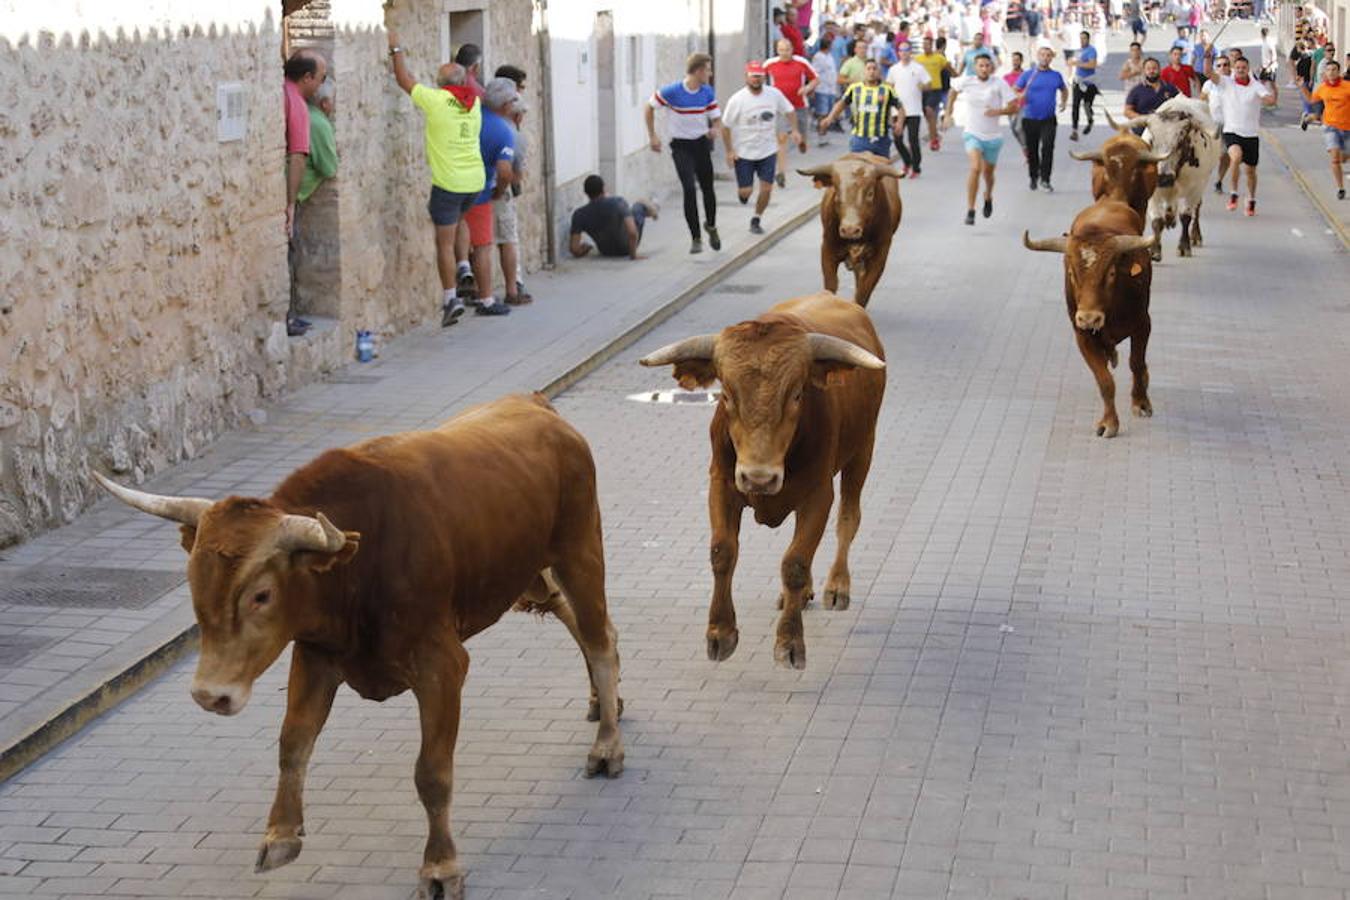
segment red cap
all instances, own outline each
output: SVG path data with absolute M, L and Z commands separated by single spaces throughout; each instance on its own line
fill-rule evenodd
M 753 60 L 748 62 L 745 69 L 747 75 L 766 75 L 766 71 L 762 62 L 757 60 Z

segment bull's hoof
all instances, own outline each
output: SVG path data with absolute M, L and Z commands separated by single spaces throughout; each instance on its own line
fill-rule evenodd
M 851 600 L 850 590 L 847 586 L 827 587 L 824 594 L 823 603 L 824 609 L 842 611 L 849 608 Z
M 1102 419 L 1096 425 L 1096 435 L 1100 437 L 1109 438 L 1115 437 L 1118 433 L 1119 428 L 1119 424 L 1117 420 L 1110 420 Z
M 292 836 L 284 836 L 266 837 L 259 849 L 255 865 L 255 872 L 262 872 L 274 870 L 295 860 L 301 852 L 302 846 L 302 839 L 297 835 Z
M 774 653 L 775 663 L 781 667 L 801 670 L 806 668 L 806 653 L 803 636 L 788 638 L 780 638 L 775 645 Z
M 1190 257 L 1192 254 L 1190 245 L 1179 245 L 1177 249 L 1177 253 L 1179 257 Z
M 587 721 L 592 722 L 598 722 L 600 719 L 600 711 L 598 699 L 592 698 L 589 702 L 587 717 Z M 621 697 L 617 699 L 617 714 L 618 718 L 622 718 L 624 707 L 623 699 Z
M 622 774 L 624 767 L 624 753 L 621 741 L 616 737 L 612 741 L 604 742 L 598 741 L 587 757 L 586 770 L 586 777 L 591 778 L 603 773 L 609 778 L 617 778 Z
M 724 661 L 732 656 L 737 647 L 739 635 L 737 629 L 718 630 L 710 629 L 707 636 L 707 653 L 710 660 L 718 662 Z
M 1143 418 L 1152 417 L 1154 411 L 1149 400 L 1145 399 L 1141 401 L 1136 400 L 1132 405 L 1132 412 L 1134 416 Z
M 424 875 L 420 878 L 417 896 L 418 900 L 464 900 L 465 894 L 464 876 L 460 873 L 457 872 L 440 877 L 429 877 Z M 429 867 L 423 866 L 424 871 Z

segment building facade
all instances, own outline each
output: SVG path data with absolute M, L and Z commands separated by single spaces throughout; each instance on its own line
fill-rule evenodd
M 484 47 L 484 77 L 505 62 L 528 71 L 524 133 L 531 149 L 521 208 L 521 255 L 527 271 L 550 264 L 561 251 L 584 176 L 600 171 L 615 190 L 634 197 L 664 193 L 675 185 L 668 157 L 647 150 L 641 108 L 657 85 L 681 77 L 685 55 L 701 48 L 715 52 L 720 96 L 738 88 L 748 48 L 765 45 L 767 0 L 361 0 L 247 0 L 225 5 L 198 0 L 0 0 L 0 326 L 0 547 L 70 520 L 95 498 L 89 471 L 96 468 L 135 483 L 199 452 L 262 404 L 348 361 L 357 328 L 392 336 L 439 318 L 439 291 L 425 206 L 428 189 L 420 115 L 393 82 L 386 53 L 387 27 L 397 27 L 412 72 L 424 82 L 465 41 Z M 285 325 L 291 286 L 287 263 L 281 65 L 286 52 L 302 45 L 323 52 L 334 80 L 339 171 L 305 206 L 298 308 L 316 327 L 303 337 L 287 337 Z

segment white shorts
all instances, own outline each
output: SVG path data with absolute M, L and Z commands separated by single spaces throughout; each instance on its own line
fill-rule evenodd
M 500 197 L 492 201 L 495 243 L 499 245 L 506 244 L 515 244 L 519 242 L 518 231 L 518 218 L 513 196 L 508 191 Z

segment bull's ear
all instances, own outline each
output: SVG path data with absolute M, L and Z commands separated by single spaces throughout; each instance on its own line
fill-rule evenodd
M 189 525 L 180 525 L 180 544 L 187 553 L 191 554 L 195 545 L 196 535 L 196 528 Z
M 306 568 L 312 572 L 319 573 L 326 572 L 337 566 L 348 564 L 359 548 L 360 532 L 344 531 L 346 541 L 340 549 L 332 553 L 304 550 L 294 552 L 292 559 L 294 565 Z
M 686 359 L 675 364 L 673 370 L 673 376 L 683 389 L 688 390 L 707 387 L 717 380 L 715 368 L 710 359 Z

